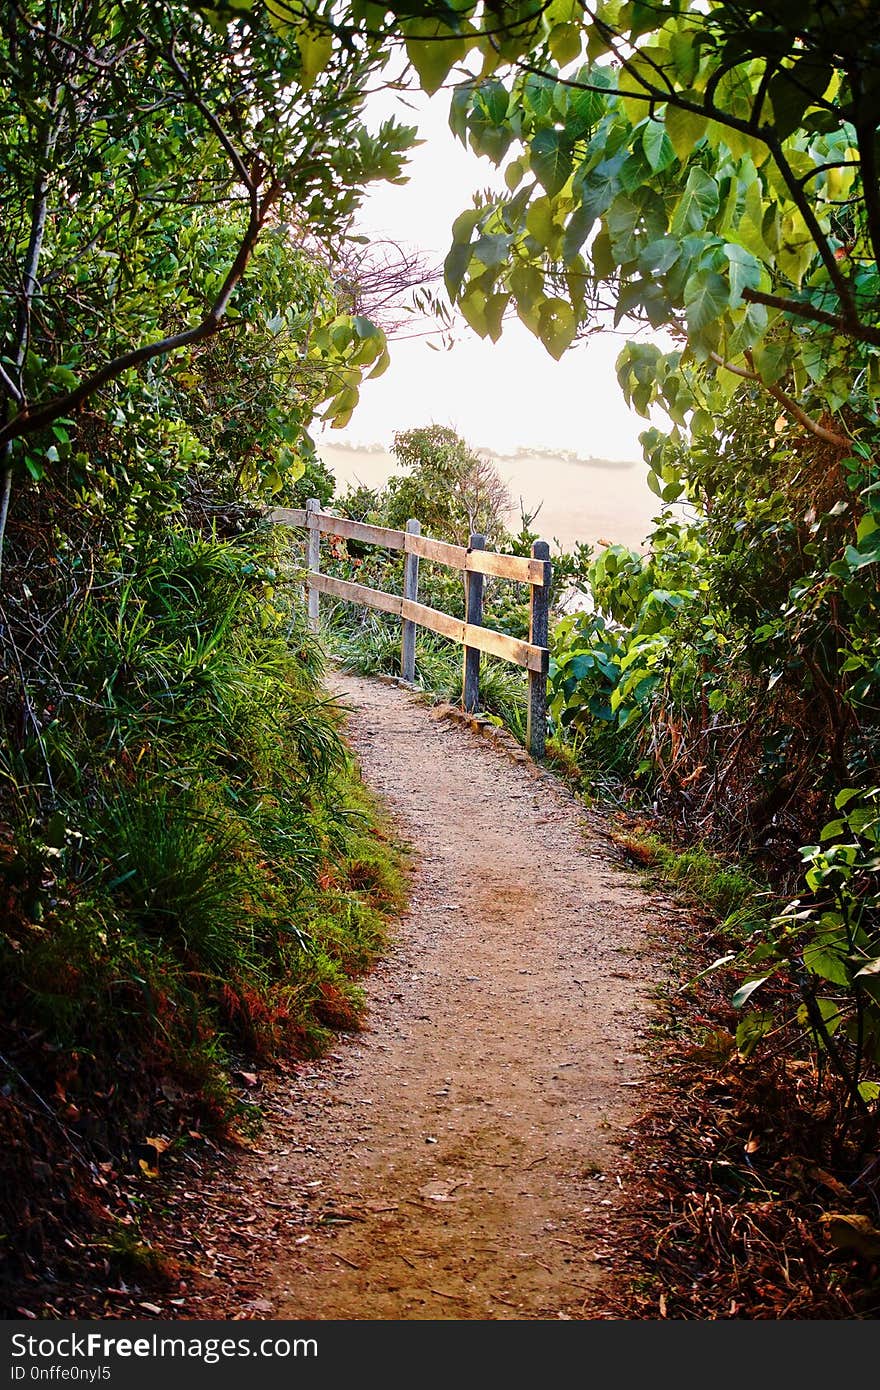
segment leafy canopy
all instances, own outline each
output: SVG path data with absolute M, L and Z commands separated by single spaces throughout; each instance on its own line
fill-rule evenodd
M 718 408 L 742 378 L 757 381 L 809 430 L 840 446 L 856 423 L 845 415 L 855 395 L 857 410 L 872 416 L 880 386 L 878 127 L 880 123 L 880 13 L 860 0 L 773 0 L 751 8 L 726 0 L 603 0 L 493 0 L 488 3 L 356 0 L 336 5 L 270 0 L 300 37 L 321 30 L 338 42 L 401 44 L 425 91 L 453 82 L 450 123 L 461 140 L 505 171 L 508 195 L 484 201 L 459 216 L 446 266 L 447 286 L 471 327 L 494 340 L 513 311 L 556 357 L 608 315 L 670 330 L 681 345 L 670 355 L 643 343 L 624 351 L 619 368 L 624 390 L 639 411 L 660 400 L 678 425 L 706 423 L 699 407 Z

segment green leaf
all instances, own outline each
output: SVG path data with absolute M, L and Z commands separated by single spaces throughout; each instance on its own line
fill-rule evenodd
M 454 244 L 469 243 L 474 229 L 486 212 L 483 208 L 472 207 L 467 209 L 457 216 L 452 225 L 452 233 Z
M 607 99 L 599 92 L 571 87 L 564 87 L 556 98 L 556 104 L 564 103 L 564 117 L 567 136 L 573 140 L 582 138 L 589 133 L 601 118 L 604 112 Z M 594 76 L 583 69 L 577 75 L 576 80 L 590 80 Z
M 487 296 L 484 308 L 484 316 L 489 337 L 493 342 L 497 342 L 501 336 L 503 315 L 511 297 L 508 293 L 495 293 Z
M 790 351 L 787 343 L 763 342 L 756 347 L 753 354 L 755 368 L 763 382 L 767 385 L 774 385 L 786 374 L 790 361 Z
M 835 808 L 839 810 L 845 808 L 851 801 L 861 797 L 864 794 L 861 788 L 848 787 L 842 789 L 835 795 L 834 802 Z
M 698 40 L 700 30 L 689 28 L 671 34 L 669 40 L 669 51 L 675 74 L 679 82 L 687 87 L 696 76 L 699 67 L 700 47 Z
M 526 228 L 528 233 L 538 244 L 543 249 L 549 249 L 558 232 L 553 215 L 553 205 L 548 197 L 543 196 L 536 199 L 530 204 L 526 218 Z
M 842 1021 L 841 1009 L 839 1003 L 833 999 L 818 997 L 814 1001 L 826 1033 L 831 1037 L 838 1030 Z M 818 1029 L 814 1029 L 807 1006 L 803 1004 L 798 1007 L 796 1017 L 801 1026 L 813 1032 L 821 1046 L 825 1046 Z
M 541 120 L 545 120 L 554 109 L 554 93 L 555 83 L 551 78 L 537 73 L 529 73 L 524 81 L 522 89 L 522 96 L 525 107 Z
M 306 30 L 298 31 L 296 40 L 300 55 L 301 65 L 299 76 L 300 85 L 306 90 L 312 87 L 317 77 L 328 65 L 333 51 L 333 37 L 331 33 Z
M 719 190 L 716 181 L 699 166 L 695 166 L 690 169 L 685 187 L 675 211 L 670 230 L 674 236 L 681 236 L 690 231 L 700 231 L 718 211 L 720 202 Z
M 659 275 L 665 274 L 676 262 L 681 254 L 681 244 L 671 237 L 665 236 L 653 241 L 643 248 L 640 253 L 638 262 L 639 270 L 646 274 Z
M 367 379 L 373 379 L 378 377 L 384 373 L 390 365 L 391 360 L 389 351 L 386 346 L 380 354 L 375 364 L 367 374 Z
M 470 246 L 471 256 L 487 269 L 492 269 L 496 268 L 505 262 L 513 239 L 512 235 L 496 234 L 483 234 Z
M 471 260 L 471 247 L 467 244 L 458 244 L 453 246 L 447 255 L 444 264 L 444 282 L 450 299 L 455 301 L 459 293 Z
M 773 1029 L 775 1022 L 774 1014 L 769 1011 L 756 1011 L 746 1014 L 737 1027 L 735 1037 L 737 1049 L 742 1058 L 748 1058 L 754 1051 L 760 1041 Z
M 644 154 L 652 170 L 656 173 L 665 169 L 675 162 L 676 155 L 663 123 L 656 120 L 649 120 L 642 130 L 641 143 Z
M 462 144 L 466 144 L 468 118 L 471 111 L 473 94 L 475 85 L 473 81 L 469 81 L 457 85 L 453 90 L 450 106 L 449 118 L 449 126 L 454 135 L 460 140 Z
M 548 195 L 552 197 L 561 190 L 571 175 L 573 167 L 572 148 L 561 132 L 551 129 L 539 131 L 532 140 L 530 148 L 530 161 L 532 170 Z
M 589 209 L 584 207 L 579 207 L 568 220 L 563 239 L 563 260 L 566 265 L 570 265 L 579 254 L 585 242 L 596 219 Z
M 427 94 L 431 95 L 439 90 L 454 64 L 466 55 L 466 45 L 464 39 L 450 30 L 448 26 L 436 19 L 407 19 L 401 23 L 407 54 L 419 78 L 420 84 Z
M 728 305 L 728 286 L 723 277 L 714 271 L 698 270 L 686 281 L 684 293 L 685 307 L 689 333 L 698 337 L 702 334 L 708 325 L 719 318 Z
M 680 160 L 685 161 L 692 155 L 695 148 L 706 136 L 708 122 L 704 116 L 670 104 L 666 107 L 665 120 L 665 127 L 674 151 Z M 694 94 L 684 93 L 689 96 Z
M 481 81 L 475 88 L 475 100 L 477 105 L 483 108 L 489 121 L 499 127 L 507 117 L 510 98 L 506 88 L 497 78 Z
M 522 180 L 524 173 L 524 166 L 521 160 L 517 159 L 511 161 L 504 171 L 504 175 L 505 183 L 509 191 L 514 192 Z
M 574 23 L 562 23 L 555 26 L 550 32 L 548 42 L 551 54 L 555 62 L 561 67 L 576 60 L 580 56 L 581 48 L 581 29 L 579 25 Z
M 756 289 L 760 285 L 762 269 L 758 261 L 751 253 L 735 243 L 725 243 L 724 251 L 728 258 L 729 265 L 730 299 L 730 308 L 738 308 L 742 302 L 742 291 L 747 288 Z
M 577 322 L 573 307 L 565 300 L 553 298 L 545 301 L 541 306 L 539 316 L 539 336 L 545 347 L 556 360 L 560 359 L 575 337 Z
M 819 940 L 805 947 L 803 954 L 804 965 L 812 973 L 832 983 L 848 987 L 851 982 L 851 973 L 845 958 L 845 948 L 832 942 Z

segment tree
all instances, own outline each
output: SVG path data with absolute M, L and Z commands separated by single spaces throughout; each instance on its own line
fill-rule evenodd
M 404 473 L 391 478 L 387 487 L 386 515 L 390 526 L 404 526 L 409 516 L 418 518 L 426 532 L 466 546 L 472 533 L 484 533 L 490 546 L 498 545 L 506 535 L 506 518 L 511 501 L 507 488 L 491 461 L 473 451 L 451 428 L 436 424 L 395 434 L 392 450 Z
M 702 407 L 719 405 L 743 378 L 758 383 L 806 429 L 843 450 L 863 419 L 873 419 L 880 381 L 878 126 L 880 118 L 880 15 L 857 0 L 773 0 L 751 9 L 729 0 L 599 0 L 492 0 L 491 4 L 358 3 L 336 7 L 332 33 L 349 39 L 367 34 L 401 45 L 428 92 L 470 69 L 452 93 L 451 125 L 477 153 L 504 167 L 510 195 L 469 208 L 457 221 L 446 267 L 447 288 L 476 332 L 498 338 L 506 312 L 514 311 L 557 357 L 606 314 L 669 329 L 681 342 L 672 354 L 641 342 L 623 353 L 620 370 L 624 389 L 640 412 L 660 400 L 678 426 L 704 427 Z M 314 10 L 293 0 L 272 0 L 302 24 L 320 22 Z M 660 476 L 658 487 L 671 495 L 679 480 Z
M 0 458 L 3 480 L 0 521 L 2 543 L 14 473 L 42 476 L 74 437 L 77 414 L 97 396 L 107 405 L 116 386 L 130 387 L 152 362 L 160 365 L 179 350 L 210 342 L 242 311 L 242 288 L 261 238 L 269 231 L 328 245 L 343 236 L 365 183 L 375 178 L 400 178 L 403 158 L 415 132 L 390 120 L 373 137 L 359 119 L 369 74 L 385 60 L 370 49 L 337 48 L 318 73 L 306 47 L 286 42 L 263 12 L 204 10 L 181 3 L 130 4 L 123 0 L 22 0 L 5 8 L 0 26 L 0 73 L 4 92 L 2 152 L 7 218 L 0 264 Z M 298 340 L 298 354 L 336 373 L 325 393 L 331 418 L 341 423 L 354 406 L 362 368 L 384 366 L 384 341 L 364 319 L 316 326 L 317 300 Z
M 668 355 L 651 343 L 634 343 L 621 355 L 620 378 L 631 401 L 643 414 L 658 399 L 677 423 L 698 430 L 709 422 L 698 409 L 728 397 L 742 377 L 759 383 L 806 429 L 845 450 L 860 417 L 873 417 L 878 393 L 880 208 L 875 150 L 880 104 L 876 77 L 880 20 L 862 7 L 776 3 L 750 11 L 735 3 L 571 6 L 572 19 L 547 31 L 554 7 L 544 11 L 541 41 L 516 57 L 517 74 L 505 84 L 494 74 L 465 82 L 454 93 L 450 123 L 477 152 L 504 166 L 509 195 L 468 211 L 458 219 L 446 267 L 448 288 L 477 332 L 497 337 L 509 305 L 558 357 L 603 311 L 672 331 L 682 346 Z

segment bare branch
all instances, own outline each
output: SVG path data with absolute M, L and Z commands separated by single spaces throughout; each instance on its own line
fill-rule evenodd
M 238 178 L 251 195 L 252 203 L 256 196 L 256 184 L 243 160 L 215 114 L 199 95 L 176 56 L 173 39 L 166 53 L 156 49 L 181 82 L 189 100 L 202 115 L 214 133 L 228 157 Z M 146 36 L 141 33 L 141 37 L 148 43 Z
M 18 387 L 12 380 L 0 362 L 0 383 L 9 396 L 19 404 L 23 402 L 24 398 L 23 394 Z
M 759 385 L 781 404 L 787 412 L 804 428 L 822 441 L 840 448 L 849 449 L 852 443 L 848 438 L 828 429 L 810 417 L 795 400 L 777 385 L 768 384 L 754 368 L 750 354 L 746 354 L 746 360 L 751 364 L 747 368 L 738 366 L 726 360 L 714 351 L 708 355 L 718 366 L 741 378 L 754 382 Z
M 801 215 L 844 309 L 844 315 L 847 325 L 851 328 L 858 325 L 858 316 L 849 284 L 839 265 L 801 184 L 784 155 L 781 142 L 764 126 L 762 135 L 783 178 L 794 203 Z

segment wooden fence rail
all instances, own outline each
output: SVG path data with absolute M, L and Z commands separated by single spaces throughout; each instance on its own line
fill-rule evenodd
M 320 593 L 390 613 L 401 618 L 401 669 L 404 680 L 415 680 L 415 630 L 418 625 L 463 645 L 463 707 L 473 713 L 479 706 L 479 655 L 485 652 L 527 668 L 529 684 L 527 744 L 533 756 L 542 756 L 545 748 L 549 604 L 552 572 L 547 541 L 535 541 L 530 558 L 487 551 L 483 535 L 471 535 L 469 547 L 453 545 L 421 534 L 418 520 L 409 520 L 405 531 L 370 525 L 322 512 L 318 499 L 309 499 L 305 509 L 276 508 L 269 514 L 272 522 L 307 530 L 307 591 L 309 620 L 314 628 L 318 626 Z M 393 594 L 320 573 L 320 539 L 322 534 L 363 542 L 405 553 L 403 594 Z M 483 582 L 487 575 L 530 584 L 530 635 L 528 643 L 483 626 Z M 465 575 L 466 615 L 463 620 L 417 602 L 420 558 L 462 571 Z

